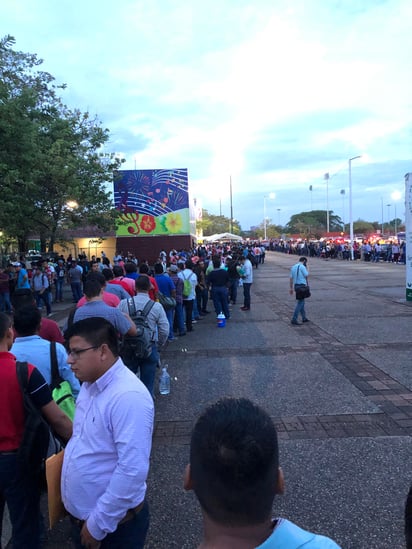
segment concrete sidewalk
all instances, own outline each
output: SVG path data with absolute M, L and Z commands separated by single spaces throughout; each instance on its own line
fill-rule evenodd
M 403 547 L 403 506 L 412 476 L 412 370 L 410 365 L 412 346 L 412 307 L 405 302 L 405 267 L 400 265 L 309 259 L 311 296 L 305 307 L 311 322 L 301 326 L 291 326 L 290 321 L 295 301 L 289 294 L 289 269 L 298 257 L 268 252 L 265 264 L 254 270 L 255 281 L 252 287 L 252 309 L 247 312 L 240 312 L 241 294 L 224 329 L 217 328 L 214 313 L 195 325 L 194 332 L 169 344 L 162 356 L 172 376 L 172 394 L 156 398 L 156 422 L 147 497 L 151 506 L 151 525 L 146 547 L 151 548 L 195 548 L 201 537 L 201 515 L 193 494 L 183 492 L 182 477 L 188 458 L 188 446 L 191 426 L 203 408 L 223 396 L 245 396 L 263 406 L 275 420 L 279 432 L 281 459 L 286 481 L 286 495 L 275 499 L 274 514 L 287 517 L 305 528 L 331 536 L 345 549 L 395 549 Z M 68 520 L 64 520 L 50 535 L 47 548 L 69 548 Z

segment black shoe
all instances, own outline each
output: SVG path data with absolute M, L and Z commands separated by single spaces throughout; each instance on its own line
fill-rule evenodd
M 202 310 L 202 313 L 206 315 L 206 314 L 210 314 L 210 311 L 206 310 Z
M 291 320 L 291 324 L 294 325 L 301 325 L 301 323 L 300 323 L 296 320 Z
M 310 322 L 311 321 L 307 318 L 303 319 L 302 318 L 302 323 Z

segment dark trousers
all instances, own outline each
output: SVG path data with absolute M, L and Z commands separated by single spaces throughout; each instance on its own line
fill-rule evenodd
M 250 308 L 251 299 L 250 297 L 251 283 L 247 283 L 243 282 L 243 287 L 244 301 L 244 305 L 242 306 Z
M 193 301 L 195 300 L 191 300 L 183 299 L 183 304 L 185 312 L 186 320 L 186 330 L 188 331 L 192 331 L 192 321 L 193 305 Z
M 230 318 L 230 314 L 228 304 L 228 291 L 227 287 L 212 287 L 211 293 L 216 315 L 223 313 L 227 319 Z
M 17 453 L 0 453 L 0 498 L 7 503 L 12 527 L 13 549 L 40 549 L 40 495 L 39 482 L 35 478 L 18 474 L 17 465 Z
M 149 507 L 146 501 L 142 510 L 131 519 L 119 525 L 115 531 L 107 535 L 101 542 L 101 549 L 143 549 L 150 521 Z M 76 549 L 81 549 L 84 547 L 80 541 L 80 535 L 81 527 L 72 521 L 72 539 Z

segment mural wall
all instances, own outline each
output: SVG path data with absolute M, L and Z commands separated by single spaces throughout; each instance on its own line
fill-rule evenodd
M 168 170 L 120 170 L 114 174 L 114 196 L 115 208 L 120 211 L 121 224 L 117 227 L 116 236 L 132 236 L 187 235 L 192 233 L 191 214 L 189 206 L 188 177 L 187 169 L 172 169 Z

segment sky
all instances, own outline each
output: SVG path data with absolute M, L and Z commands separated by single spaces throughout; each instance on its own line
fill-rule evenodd
M 230 216 L 230 185 L 231 181 L 233 216 L 244 230 L 262 223 L 265 216 L 276 224 L 286 225 L 292 215 L 305 211 L 329 208 L 345 222 L 349 222 L 349 159 L 362 155 L 351 162 L 353 220 L 388 222 L 396 216 L 404 220 L 404 175 L 412 170 L 412 76 L 410 57 L 412 50 L 412 2 L 408 0 L 311 0 L 191 0 L 82 0 L 2 0 L 0 27 L 1 35 L 11 34 L 17 40 L 14 49 L 37 54 L 44 61 L 42 69 L 52 74 L 58 83 L 68 84 L 61 97 L 66 104 L 98 116 L 103 126 L 110 129 L 111 138 L 104 152 L 114 152 L 125 158 L 124 169 L 155 169 L 188 168 L 190 193 L 210 214 Z

